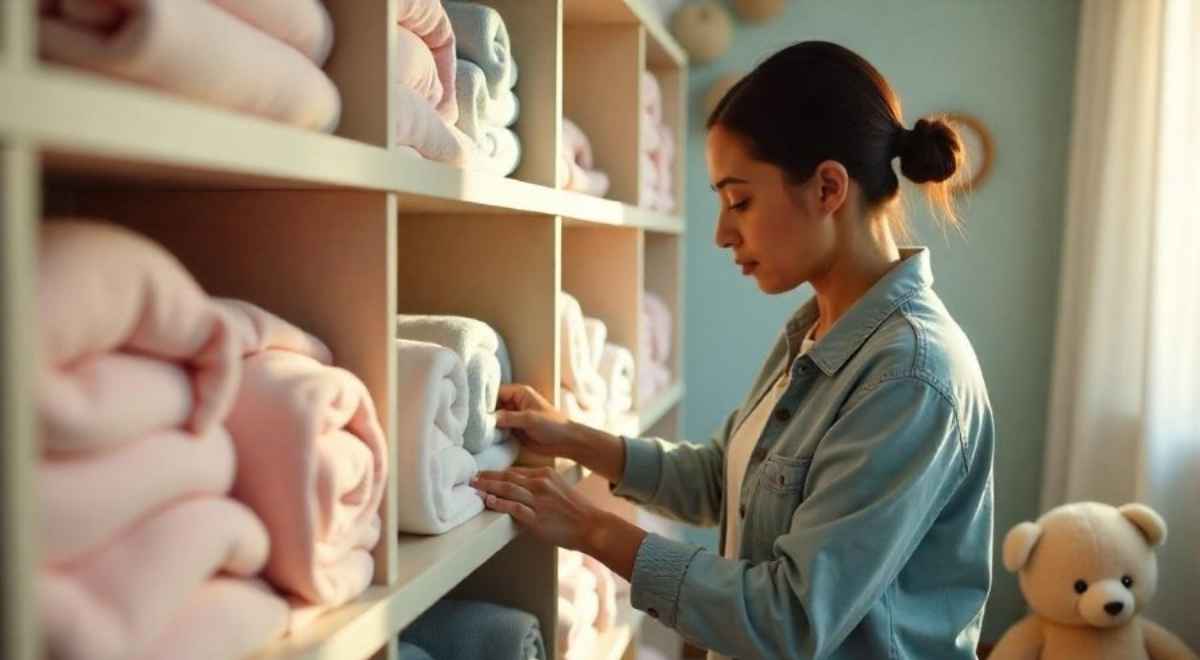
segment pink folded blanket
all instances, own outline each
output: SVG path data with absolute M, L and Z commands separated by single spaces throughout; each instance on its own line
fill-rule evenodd
M 296 353 L 310 357 L 325 365 L 332 365 L 333 359 L 330 349 L 319 339 L 266 310 L 246 301 L 224 298 L 214 298 L 227 315 L 232 329 L 234 339 L 240 348 L 240 355 L 246 357 L 268 350 L 278 350 Z
M 263 574 L 276 586 L 310 603 L 337 606 L 357 596 L 370 584 L 374 566 L 370 552 L 381 536 L 379 510 L 387 480 L 388 463 L 385 439 L 369 392 L 359 379 L 346 370 L 328 366 L 300 353 L 269 349 L 246 358 L 236 404 L 227 421 L 237 454 L 237 474 L 232 495 L 252 508 L 266 525 L 273 549 Z
M 457 121 L 458 113 L 455 91 L 456 59 L 455 36 L 450 20 L 440 0 L 398 0 L 397 17 L 399 28 L 421 38 L 432 55 L 441 89 L 440 98 L 430 100 L 440 116 L 451 126 Z M 401 50 L 401 68 L 408 66 L 403 59 L 411 49 Z
M 395 130 L 394 145 L 398 147 L 409 147 L 423 158 L 461 166 L 467 158 L 466 141 L 437 111 L 423 96 L 406 85 L 397 83 L 393 86 L 395 119 Z
M 332 131 L 340 116 L 340 96 L 333 82 L 303 53 L 207 0 L 56 0 L 42 6 L 38 44 L 43 57 L 75 67 L 153 87 L 196 100 L 310 129 Z M 248 0 L 228 0 L 225 4 L 257 19 L 279 14 L 282 8 L 267 9 Z M 319 55 L 320 45 L 314 45 L 312 54 Z
M 159 432 L 109 450 L 59 457 L 46 457 L 38 465 L 39 516 L 43 562 L 51 566 L 60 566 L 74 561 L 111 541 L 147 514 L 184 498 L 227 493 L 234 480 L 234 449 L 226 429 L 218 425 L 199 437 L 177 430 Z
M 268 537 L 260 521 L 244 506 L 223 496 L 187 499 L 154 513 L 92 553 L 65 566 L 42 569 L 38 587 L 38 602 L 47 657 L 63 659 L 116 660 L 149 657 L 164 636 L 182 634 L 183 628 L 173 625 L 182 616 L 186 622 L 190 608 L 209 580 L 220 573 L 247 578 L 258 572 L 268 557 Z M 258 630 L 261 638 L 231 637 L 225 641 L 237 641 L 243 646 L 226 657 L 237 657 L 253 651 L 282 630 L 287 610 L 283 600 L 264 594 L 251 604 L 240 598 L 222 604 L 227 609 L 246 604 L 256 608 L 244 616 L 267 619 L 274 615 L 278 619 Z M 218 637 L 212 629 L 203 632 Z
M 640 124 L 642 155 L 640 169 L 641 205 L 654 210 L 672 212 L 676 206 L 673 189 L 676 146 L 669 127 L 663 123 L 662 92 L 657 78 L 650 71 L 643 71 L 641 81 L 642 106 Z
M 247 23 L 294 48 L 319 67 L 325 63 L 332 48 L 334 39 L 334 25 L 324 4 L 318 0 L 209 0 L 214 4 Z
M 43 449 L 54 452 L 80 451 L 107 447 L 172 428 L 185 427 L 201 438 L 219 424 L 231 407 L 240 375 L 240 361 L 227 316 L 205 294 L 178 261 L 160 246 L 127 230 L 100 223 L 46 221 L 42 226 L 38 268 L 38 299 L 42 363 L 37 396 L 42 428 Z
M 145 656 L 146 660 L 169 658 L 173 660 L 211 660 L 221 658 L 241 658 L 261 648 L 265 642 L 281 636 L 289 618 L 286 604 L 260 580 L 219 577 L 209 580 L 196 590 L 171 625 L 169 631 L 156 642 Z
M 662 298 L 647 290 L 643 295 L 642 304 L 639 316 L 639 360 L 637 366 L 637 386 L 639 403 L 643 404 L 671 384 L 672 377 L 669 367 L 672 336 L 672 321 L 670 309 Z
M 560 184 L 562 188 L 602 197 L 609 190 L 610 180 L 606 173 L 595 168 L 594 158 L 590 141 L 577 124 L 564 117 L 561 126 L 561 164 L 562 178 Z

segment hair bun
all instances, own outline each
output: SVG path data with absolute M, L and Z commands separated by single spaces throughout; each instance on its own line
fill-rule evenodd
M 916 183 L 941 182 L 951 178 L 959 167 L 962 157 L 962 144 L 955 130 L 942 120 L 934 120 L 920 119 L 911 131 L 900 128 L 898 132 L 896 152 L 900 159 L 901 171 L 909 179 Z

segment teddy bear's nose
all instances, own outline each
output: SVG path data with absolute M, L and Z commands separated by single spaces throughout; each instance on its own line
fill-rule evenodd
M 1109 614 L 1113 616 L 1120 614 L 1124 607 L 1124 604 L 1121 602 L 1109 602 L 1104 606 L 1104 610 Z

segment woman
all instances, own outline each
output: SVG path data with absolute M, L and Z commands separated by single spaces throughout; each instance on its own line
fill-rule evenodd
M 947 124 L 921 119 L 911 131 L 902 125 L 899 101 L 884 78 L 866 60 L 835 44 L 806 41 L 773 55 L 728 92 L 707 121 L 707 167 L 722 203 L 715 240 L 767 295 L 787 292 L 807 282 L 817 293 L 788 323 L 746 399 L 709 444 L 672 444 L 656 439 L 620 438 L 572 423 L 527 386 L 505 387 L 500 422 L 537 453 L 574 459 L 610 480 L 618 494 L 689 523 L 721 526 L 720 554 L 657 536 L 592 507 L 550 470 L 521 469 L 481 474 L 475 483 L 491 509 L 507 512 L 545 541 L 591 554 L 632 582 L 632 604 L 715 654 L 741 658 L 926 659 L 973 658 L 991 577 L 993 420 L 984 382 L 970 342 L 934 293 L 927 249 L 898 249 L 895 236 L 902 233 L 894 157 L 906 177 L 927 187 L 953 225 L 944 182 L 961 166 L 959 140 Z

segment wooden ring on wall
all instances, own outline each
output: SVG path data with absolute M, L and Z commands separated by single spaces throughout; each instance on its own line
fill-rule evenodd
M 728 51 L 733 37 L 733 22 L 728 12 L 722 4 L 713 0 L 701 0 L 683 6 L 674 13 L 671 20 L 671 31 L 692 60 L 698 63 L 706 63 L 717 59 Z
M 971 114 L 954 112 L 944 114 L 944 120 L 952 126 L 959 135 L 966 152 L 967 172 L 960 176 L 956 175 L 951 184 L 951 189 L 956 192 L 975 190 L 982 186 L 992 172 L 995 153 L 995 144 L 991 132 L 979 118 Z

